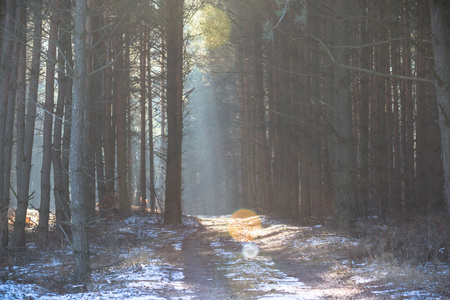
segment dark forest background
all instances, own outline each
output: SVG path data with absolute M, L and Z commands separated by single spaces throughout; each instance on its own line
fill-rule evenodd
M 319 0 L 244 0 L 240 1 L 114 0 L 1 0 L 0 7 L 1 76 L 0 84 L 0 262 L 26 246 L 25 226 L 28 207 L 39 209 L 38 235 L 44 248 L 51 232 L 73 240 L 78 280 L 83 280 L 89 269 L 87 226 L 97 219 L 129 214 L 133 204 L 151 212 L 163 212 L 165 224 L 180 223 L 182 212 L 193 214 L 227 214 L 243 207 L 312 225 L 328 223 L 349 230 L 356 220 L 375 217 L 381 222 L 425 216 L 448 218 L 450 202 L 450 97 L 449 2 L 442 0 Z

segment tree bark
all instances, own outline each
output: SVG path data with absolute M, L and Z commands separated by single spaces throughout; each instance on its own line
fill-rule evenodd
M 337 217 L 337 226 L 344 228 L 350 228 L 355 220 L 356 205 L 355 200 L 355 188 L 354 173 L 355 169 L 353 132 L 352 117 L 352 110 L 349 91 L 350 89 L 350 78 L 349 70 L 334 64 L 333 70 L 331 99 L 329 99 L 329 106 L 328 123 L 330 124 L 332 132 L 328 139 L 328 152 L 330 157 L 331 177 L 332 194 L 335 212 Z M 344 46 L 349 45 L 349 21 L 348 14 L 350 11 L 350 3 L 347 1 L 337 1 L 333 6 L 336 20 L 331 22 L 332 28 L 329 28 L 333 35 L 330 39 L 336 46 Z M 348 49 L 337 47 L 333 52 L 336 62 L 341 65 L 349 65 L 349 54 Z
M 87 115 L 88 105 L 85 95 L 86 77 L 86 62 L 87 58 L 86 51 L 86 4 L 85 0 L 76 0 L 75 4 L 75 17 L 74 21 L 75 25 L 73 37 L 74 37 L 74 71 L 72 104 L 72 118 L 71 141 L 70 145 L 71 189 L 72 200 L 71 204 L 72 220 L 72 230 L 74 261 L 75 268 L 74 277 L 74 282 L 83 282 L 88 278 L 90 270 L 89 261 L 89 248 L 87 234 L 87 218 L 86 199 L 88 195 L 84 161 L 87 157 L 87 148 L 88 132 Z
M 146 51 L 145 31 L 141 31 L 140 44 L 140 99 L 141 128 L 140 137 L 140 155 L 139 186 L 141 202 L 141 207 L 145 212 L 147 205 L 147 197 L 146 192 L 147 190 L 146 185 L 147 181 L 146 176 L 146 99 L 146 57 L 147 49 Z M 149 102 L 149 108 L 151 111 L 151 102 Z M 153 130 L 150 127 L 149 130 Z M 150 140 L 149 143 L 153 143 Z
M 439 109 L 439 125 L 441 133 L 441 142 L 442 158 L 444 174 L 444 194 L 447 205 L 447 212 L 450 220 L 450 100 L 450 71 L 448 67 L 450 63 L 449 48 L 448 44 L 449 40 L 449 23 L 445 13 L 450 9 L 448 1 L 442 0 L 430 0 L 429 3 L 431 19 L 431 24 L 432 40 L 434 52 L 434 62 L 436 74 L 435 82 L 436 96 Z
M 166 7 L 167 67 L 167 110 L 168 132 L 168 142 L 166 168 L 166 197 L 164 217 L 165 224 L 181 224 L 181 191 L 182 183 L 181 179 L 182 141 L 182 132 L 183 122 L 182 117 L 183 75 L 182 71 L 183 61 L 183 10 L 184 0 L 166 0 Z
M 149 194 L 150 200 L 150 208 L 152 213 L 156 213 L 156 200 L 155 177 L 155 165 L 154 145 L 153 122 L 153 107 L 152 84 L 152 76 L 151 51 L 151 47 L 149 43 L 148 50 L 148 60 L 147 58 L 148 64 L 147 68 L 148 76 L 147 74 L 148 97 L 148 126 L 149 134 L 148 138 L 149 142 L 149 163 L 150 171 L 149 169 L 150 177 L 150 187 L 149 191 L 150 195 Z
M 16 37 L 14 43 L 12 60 L 11 81 L 11 87 L 9 93 L 7 122 L 5 144 L 5 168 L 4 172 L 5 184 L 5 188 L 4 193 L 8 202 L 9 202 L 10 173 L 11 169 L 12 159 L 13 131 L 16 97 L 19 99 L 21 93 L 20 100 L 24 100 L 23 90 L 19 93 L 17 88 L 19 77 L 19 52 L 22 52 L 21 56 L 25 58 L 26 31 L 25 33 L 26 23 L 26 9 L 25 2 L 20 2 L 16 10 L 16 18 L 15 33 Z M 25 225 L 28 203 L 28 198 L 27 200 L 18 204 L 15 214 L 14 230 L 11 238 L 10 247 L 13 251 L 25 247 Z M 24 67 L 25 60 L 21 64 L 21 69 L 22 87 L 25 88 L 25 72 Z
M 15 2 L 11 0 L 6 0 L 6 17 L 4 23 L 4 28 L 2 42 L 2 48 L 0 66 L 0 146 L 0 200 L 0 262 L 4 261 L 6 257 L 6 248 L 8 241 L 7 233 L 8 227 L 7 213 L 8 213 L 8 197 L 4 191 L 6 186 L 10 184 L 5 182 L 4 172 L 5 164 L 5 146 L 7 112 L 8 98 L 10 86 L 12 61 L 12 57 L 14 34 L 15 15 L 14 4 Z
M 417 120 L 416 124 L 417 142 L 417 155 L 416 159 L 417 171 L 417 196 L 420 201 L 419 206 L 420 211 L 430 210 L 430 212 L 441 211 L 445 206 L 443 188 L 444 181 L 441 154 L 441 137 L 438 121 L 438 105 L 433 91 L 434 87 L 431 83 L 417 82 L 416 94 L 417 96 Z M 429 58 L 433 56 L 432 49 L 432 45 L 423 43 L 417 47 L 417 76 L 421 78 L 430 78 L 430 72 L 427 71 L 432 69 L 432 63 Z M 431 37 L 430 18 L 429 6 L 426 1 L 419 2 L 418 19 L 418 38 L 425 41 Z
M 117 164 L 118 186 L 118 190 L 120 202 L 120 213 L 124 214 L 128 213 L 130 207 L 128 198 L 127 167 L 127 125 L 126 121 L 127 115 L 127 100 L 125 88 L 124 54 L 124 44 L 122 34 L 117 37 L 116 47 L 115 47 L 118 57 L 114 66 L 114 75 L 116 106 L 117 147 Z
M 44 121 L 43 138 L 43 153 L 41 175 L 41 192 L 40 199 L 39 220 L 38 233 L 41 246 L 45 246 L 48 239 L 48 233 L 50 206 L 50 199 L 51 185 L 50 180 L 52 153 L 52 136 L 53 124 L 54 96 L 55 88 L 54 84 L 55 76 L 55 68 L 57 44 L 59 21 L 59 8 L 60 0 L 55 0 L 52 14 L 50 22 L 49 42 L 48 46 L 45 85 Z
M 70 1 L 64 0 L 61 3 L 61 13 L 60 17 L 62 27 L 61 34 L 59 38 L 58 67 L 58 92 L 56 109 L 55 114 L 55 119 L 53 145 L 52 159 L 54 176 L 54 187 L 55 209 L 57 228 L 63 238 L 69 234 L 70 209 L 69 206 L 69 187 L 65 182 L 68 172 L 68 168 L 63 165 L 62 156 L 64 152 L 63 145 L 63 125 L 68 126 L 68 121 L 64 117 L 67 99 L 69 93 L 71 94 L 70 76 L 69 71 L 71 66 L 66 65 L 67 53 L 67 49 L 71 47 L 71 37 L 69 32 L 70 18 L 68 11 L 70 11 Z

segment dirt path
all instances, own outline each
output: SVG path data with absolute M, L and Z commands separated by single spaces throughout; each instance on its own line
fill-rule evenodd
M 197 231 L 186 238 L 183 242 L 182 247 L 182 251 L 184 263 L 184 274 L 186 283 L 195 293 L 194 299 L 235 299 L 235 297 L 231 291 L 227 287 L 227 282 L 225 277 L 217 270 L 213 251 L 210 245 L 210 241 L 209 239 L 212 233 L 207 231 L 205 227 L 202 224 Z
M 256 258 L 248 259 L 244 258 L 241 252 L 242 243 L 236 242 L 226 234 L 226 225 L 217 218 L 199 219 L 200 224 L 199 229 L 184 240 L 182 246 L 182 253 L 184 261 L 184 268 L 185 282 L 194 293 L 193 299 L 319 299 L 323 298 L 320 291 L 312 289 L 311 285 L 317 285 L 320 280 L 311 268 L 302 268 L 285 258 L 283 253 L 272 253 L 264 249 Z
M 159 216 L 137 213 L 121 221 L 109 220 L 98 224 L 90 233 L 91 266 L 93 270 L 90 281 L 74 290 L 70 281 L 72 258 L 72 252 L 69 246 L 53 245 L 51 249 L 42 250 L 29 244 L 29 250 L 21 263 L 0 270 L 0 299 L 40 299 L 57 300 L 91 299 L 95 300 L 116 299 L 319 299 L 448 299 L 448 269 L 446 265 L 435 266 L 436 270 L 418 270 L 413 267 L 404 268 L 377 260 L 357 256 L 361 241 L 348 235 L 337 233 L 322 226 L 302 227 L 266 216 L 235 217 L 231 216 L 207 217 L 183 217 L 183 225 L 162 226 Z M 242 251 L 249 245 L 256 250 L 250 258 L 251 251 Z M 418 278 L 427 280 L 418 286 Z M 443 288 L 436 293 L 433 285 Z

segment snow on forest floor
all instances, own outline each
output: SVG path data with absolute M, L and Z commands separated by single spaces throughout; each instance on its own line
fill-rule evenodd
M 356 238 L 334 232 L 322 226 L 308 227 L 299 227 L 265 216 L 254 216 L 237 219 L 236 224 L 232 225 L 230 216 L 206 217 L 184 217 L 181 226 L 162 226 L 159 215 L 136 214 L 123 220 L 107 220 L 97 223 L 90 232 L 90 242 L 92 277 L 88 284 L 76 286 L 70 283 L 72 270 L 70 245 L 53 245 L 42 252 L 34 245 L 31 237 L 28 246 L 29 250 L 0 270 L 0 299 L 325 299 L 449 299 L 450 266 L 446 264 L 405 265 L 388 258 L 374 258 L 358 254 L 362 241 Z

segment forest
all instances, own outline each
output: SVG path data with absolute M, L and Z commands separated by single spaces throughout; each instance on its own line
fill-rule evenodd
M 122 224 L 131 218 L 150 218 L 143 226 L 167 228 L 193 225 L 189 216 L 229 216 L 241 209 L 269 218 L 291 222 L 303 228 L 324 228 L 368 239 L 369 233 L 356 230 L 363 224 L 375 224 L 381 227 L 403 225 L 398 234 L 417 226 L 424 230 L 411 239 L 417 242 L 424 233 L 424 261 L 436 259 L 448 267 L 450 241 L 450 2 L 442 0 L 48 0 L 0 0 L 0 269 L 8 269 L 28 253 L 60 244 L 71 248 L 70 268 L 71 280 L 76 283 L 87 282 L 95 270 L 92 254 L 94 232 L 106 224 Z M 388 248 L 400 252 L 408 246 L 389 233 L 394 242 Z M 218 225 L 206 217 L 201 223 Z

